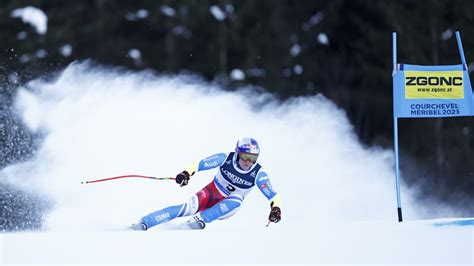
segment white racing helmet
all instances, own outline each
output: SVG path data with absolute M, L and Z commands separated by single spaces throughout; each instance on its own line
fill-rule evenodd
M 238 156 L 238 158 L 242 158 L 244 160 L 249 160 L 255 163 L 256 162 L 260 152 L 260 148 L 258 143 L 255 139 L 247 137 L 238 140 L 235 150 Z

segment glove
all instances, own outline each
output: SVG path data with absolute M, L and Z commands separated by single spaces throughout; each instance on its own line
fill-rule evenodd
M 281 219 L 281 211 L 279 207 L 273 206 L 275 207 L 272 207 L 269 217 L 269 221 L 274 223 L 278 223 Z
M 175 179 L 176 183 L 180 184 L 180 186 L 186 186 L 188 183 L 190 179 L 190 175 L 187 171 L 183 171 L 177 175 Z

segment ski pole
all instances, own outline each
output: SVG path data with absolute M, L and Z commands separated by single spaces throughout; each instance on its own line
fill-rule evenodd
M 271 222 L 270 219 L 266 225 L 266 227 L 270 227 L 269 226 Z
M 113 180 L 125 178 L 142 178 L 158 180 L 175 180 L 175 178 L 173 177 L 156 177 L 140 175 L 122 175 L 124 176 L 119 176 L 111 177 L 100 179 L 84 181 L 81 182 L 81 184 L 87 184 L 100 182 Z

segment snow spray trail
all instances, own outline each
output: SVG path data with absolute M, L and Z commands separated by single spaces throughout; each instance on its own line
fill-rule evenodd
M 139 174 L 155 176 L 173 176 L 189 163 L 215 153 L 232 151 L 238 138 L 249 135 L 260 142 L 262 152 L 259 160 L 271 177 L 273 184 L 282 196 L 283 222 L 281 226 L 299 227 L 318 221 L 345 220 L 396 220 L 396 205 L 393 170 L 393 151 L 364 147 L 359 142 L 343 111 L 322 96 L 292 99 L 282 103 L 275 100 L 268 94 L 259 94 L 250 89 L 243 89 L 238 92 L 226 92 L 193 76 L 158 76 L 148 72 L 130 72 L 98 66 L 86 62 L 70 64 L 53 82 L 34 80 L 18 92 L 16 107 L 31 130 L 44 133 L 45 138 L 34 160 L 10 167 L 3 172 L 12 183 L 20 182 L 49 196 L 54 204 L 53 210 L 47 215 L 45 227 L 52 230 L 68 230 L 101 229 L 126 226 L 145 214 L 168 205 L 182 202 L 211 180 L 215 170 L 197 173 L 187 187 L 180 188 L 172 181 L 157 181 L 142 179 L 119 180 L 87 185 L 79 184 L 87 178 L 100 178 L 125 174 Z M 223 225 L 246 228 L 265 225 L 270 206 L 256 188 L 248 197 L 239 214 L 225 222 L 216 222 L 215 229 Z M 415 216 L 407 193 L 403 191 L 406 217 Z

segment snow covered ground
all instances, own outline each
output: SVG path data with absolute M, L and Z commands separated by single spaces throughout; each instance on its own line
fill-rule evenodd
M 376 147 L 365 147 L 360 144 L 344 112 L 322 96 L 293 99 L 282 104 L 266 94 L 258 94 L 249 87 L 237 93 L 223 92 L 220 88 L 191 76 L 159 76 L 145 72 L 139 73 L 93 66 L 87 62 L 70 65 L 54 82 L 35 80 L 19 91 L 16 103 L 17 110 L 31 130 L 43 133 L 44 141 L 33 160 L 5 168 L 0 174 L 10 183 L 41 195 L 52 203 L 51 211 L 44 217 L 44 230 L 37 232 L 0 233 L 0 265 L 35 263 L 40 264 L 170 263 L 225 264 L 295 263 L 350 264 L 473 264 L 474 226 L 433 226 L 434 220 L 421 220 L 432 217 L 461 217 L 465 215 L 443 206 L 422 205 L 413 200 L 416 192 L 402 185 L 402 200 L 405 222 L 397 223 L 395 186 L 393 168 L 393 152 Z M 142 179 L 118 180 L 81 186 L 80 181 L 126 174 L 138 174 L 156 176 L 174 176 L 189 163 L 215 153 L 233 150 L 236 140 L 244 136 L 252 136 L 260 142 L 262 152 L 259 160 L 268 172 L 275 188 L 282 196 L 282 222 L 265 227 L 270 206 L 258 190 L 251 192 L 239 213 L 228 220 L 213 222 L 202 231 L 166 230 L 166 226 L 159 226 L 146 232 L 131 232 L 123 229 L 144 215 L 161 208 L 184 201 L 212 179 L 215 170 L 197 173 L 188 186 L 181 188 L 171 181 L 157 181 Z
M 138 264 L 144 263 L 169 264 L 179 263 L 186 264 L 259 264 L 264 263 L 275 264 L 279 263 L 292 264 L 302 263 L 311 264 L 321 263 L 326 264 L 420 264 L 473 265 L 473 232 L 472 227 L 435 228 L 428 224 L 410 222 L 401 224 L 386 222 L 364 222 L 360 223 L 338 222 L 325 225 L 299 222 L 284 221 L 288 223 L 267 228 L 263 225 L 258 227 L 244 227 L 233 223 L 217 228 L 210 227 L 203 231 L 181 231 L 157 230 L 145 232 L 83 231 L 75 231 L 7 234 L 3 236 L 3 262 L 7 264 L 14 263 L 59 264 L 72 263 L 87 264 L 91 263 Z

